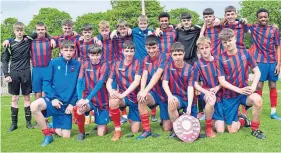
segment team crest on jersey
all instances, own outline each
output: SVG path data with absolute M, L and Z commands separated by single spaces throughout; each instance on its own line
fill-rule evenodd
M 73 72 L 75 71 L 75 67 L 73 66 L 71 66 L 70 71 Z
M 60 68 L 62 67 L 58 66 L 58 70 L 62 69 Z

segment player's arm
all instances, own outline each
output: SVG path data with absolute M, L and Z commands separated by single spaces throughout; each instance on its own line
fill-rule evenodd
M 11 53 L 11 49 L 10 47 L 6 47 L 4 53 L 3 51 L 1 59 L 2 63 L 2 68 L 5 78 L 9 77 L 10 75 L 8 70 L 9 64 Z
M 189 85 L 187 90 L 188 96 L 188 108 L 187 106 L 188 111 L 187 113 L 189 116 L 191 112 L 191 108 L 194 96 L 194 87 Z
M 147 70 L 143 70 L 143 73 L 141 79 L 140 87 L 140 91 L 144 91 L 144 90 L 146 86 L 147 81 L 148 71 Z
M 202 93 L 206 94 L 204 95 L 208 94 L 209 91 L 205 89 L 200 85 L 198 81 L 197 80 L 194 84 L 194 88 Z
M 163 80 L 162 85 L 163 88 L 165 92 L 168 97 L 172 97 L 173 95 L 170 90 L 169 86 L 169 82 L 167 80 Z
M 204 35 L 204 33 L 206 29 L 206 24 L 205 22 L 201 28 L 200 34 L 199 37 L 203 37 Z
M 164 70 L 162 68 L 158 68 L 154 75 L 152 77 L 149 83 L 144 90 L 144 92 L 148 93 L 155 85 L 159 80 L 160 79 L 162 75 Z
M 252 70 L 252 71 L 254 74 L 253 81 L 251 86 L 253 90 L 254 93 L 255 89 L 256 91 L 257 85 L 260 79 L 261 73 L 258 67 L 259 66 L 255 66 Z
M 275 70 L 275 75 L 278 75 L 280 73 L 281 63 L 281 49 L 279 44 L 277 47 L 276 45 L 277 57 L 277 66 Z
M 102 67 L 101 71 L 99 72 L 101 73 L 100 76 L 98 83 L 96 84 L 93 90 L 88 96 L 86 99 L 89 101 L 93 98 L 102 87 L 107 79 L 108 79 L 109 68 L 105 63 Z
M 106 83 L 106 87 L 109 94 L 110 98 L 118 98 L 115 93 L 115 91 L 112 87 L 112 84 L 113 82 L 116 78 L 116 69 L 115 71 L 116 67 L 115 62 L 114 65 L 113 65 L 109 75 L 109 77 Z
M 46 70 L 45 75 L 43 79 L 43 90 L 45 94 L 50 100 L 51 102 L 54 98 L 55 100 L 55 92 L 52 86 L 53 86 L 52 81 L 53 83 L 53 72 L 54 74 L 53 67 L 53 61 L 50 61 L 50 62 Z
M 141 77 L 141 75 L 135 75 L 134 77 L 134 81 L 132 83 L 127 89 L 128 90 L 126 90 L 121 94 L 121 98 L 123 98 L 127 96 L 128 95 L 138 87 L 140 83 Z
M 78 99 L 82 99 L 82 93 L 84 89 L 85 91 L 85 77 L 84 72 L 85 74 L 84 64 L 81 64 L 80 70 L 79 74 L 76 89 L 77 87 L 77 91 Z

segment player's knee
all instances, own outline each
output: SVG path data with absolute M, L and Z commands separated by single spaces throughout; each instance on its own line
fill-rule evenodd
M 164 132 L 168 132 L 171 131 L 172 127 L 172 126 L 171 122 L 164 123 L 163 121 L 163 128 Z
M 275 89 L 276 87 L 276 82 L 271 82 L 271 80 L 268 84 L 270 89 Z
M 104 136 L 106 134 L 106 130 L 104 129 L 100 130 L 98 130 L 97 133 L 98 136 Z
M 12 97 L 12 105 L 13 107 L 17 107 L 18 105 L 19 96 L 15 95 L 13 96 Z
M 71 134 L 70 130 L 63 130 L 61 133 L 63 138 L 70 138 Z
M 262 106 L 262 100 L 261 96 L 256 93 L 254 93 L 252 97 L 252 101 L 254 102 L 254 106 L 258 108 L 261 108 Z
M 29 102 L 30 104 L 30 95 L 25 95 L 23 96 L 24 102 Z
M 177 106 L 177 102 L 171 102 L 170 104 L 169 102 L 168 109 L 170 111 L 177 111 L 177 107 L 175 106 Z
M 119 106 L 119 99 L 110 99 L 109 104 L 110 108 L 118 108 Z
M 256 87 L 257 90 L 262 90 L 263 86 L 263 82 L 259 82 L 257 85 L 257 89 Z

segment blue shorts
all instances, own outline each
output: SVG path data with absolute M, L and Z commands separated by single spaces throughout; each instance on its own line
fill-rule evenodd
M 224 121 L 224 110 L 222 101 L 217 101 L 215 104 L 214 109 L 213 120 L 219 120 Z
M 258 66 L 261 72 L 261 74 L 260 81 L 264 82 L 265 81 L 269 81 L 276 82 L 278 79 L 278 75 L 276 75 L 274 74 L 275 68 L 277 64 L 278 63 L 258 63 Z
M 185 113 L 188 106 L 188 101 L 184 101 L 180 96 L 176 95 L 173 95 L 178 98 L 179 102 L 179 110 L 182 109 L 183 109 L 183 110 Z M 197 107 L 196 103 L 192 103 L 191 114 L 192 116 L 196 118 L 197 116 Z
M 224 118 L 225 122 L 227 125 L 231 125 L 233 121 L 237 122 L 238 120 L 238 109 L 240 105 L 240 104 L 246 106 L 246 109 L 250 108 L 250 106 L 247 106 L 246 103 L 247 96 L 245 95 L 240 95 L 234 98 L 223 98 L 222 101 L 223 107 L 223 111 L 225 116 Z
M 33 67 L 32 70 L 32 90 L 34 93 L 38 93 L 43 91 L 43 79 L 46 74 L 46 71 L 47 67 Z
M 101 110 L 96 107 L 96 105 L 95 107 L 91 101 L 89 104 L 90 107 L 90 111 L 94 110 L 95 122 L 98 125 L 106 125 L 108 124 L 110 119 L 109 118 L 109 112 L 107 109 L 103 109 Z M 88 113 L 85 113 L 85 115 L 89 115 L 90 112 L 86 112 Z
M 159 95 L 155 93 L 152 90 L 151 92 L 150 90 L 149 95 L 150 93 L 153 98 L 155 102 L 155 105 L 151 106 L 148 107 L 151 109 L 152 109 L 158 106 L 159 104 L 160 112 L 160 118 L 163 120 L 169 120 L 168 107 L 168 103 L 167 101 L 165 102 L 162 101 Z
M 53 126 L 54 128 L 58 128 L 67 130 L 71 130 L 72 128 L 72 114 L 65 114 L 65 111 L 68 105 L 62 105 L 60 109 L 53 107 L 51 101 L 47 100 L 47 97 L 42 97 L 44 100 L 47 106 L 46 111 L 46 117 L 52 116 Z
M 141 121 L 138 109 L 138 104 L 135 103 L 130 100 L 126 97 L 124 98 L 125 106 L 125 107 L 120 107 L 120 110 L 124 110 L 126 108 L 127 105 L 129 108 L 128 119 L 129 119 L 134 122 L 141 122 Z

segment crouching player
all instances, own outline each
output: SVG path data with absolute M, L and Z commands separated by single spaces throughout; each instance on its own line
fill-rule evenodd
M 221 86 L 223 87 L 223 97 L 222 101 L 224 109 L 225 119 L 229 133 L 234 133 L 238 131 L 240 126 L 244 126 L 245 122 L 238 120 L 237 110 L 240 104 L 241 104 L 247 107 L 253 106 L 251 126 L 252 130 L 251 134 L 257 138 L 264 139 L 265 137 L 262 131 L 259 130 L 260 121 L 260 117 L 262 109 L 262 101 L 261 96 L 256 93 L 254 93 L 260 78 L 261 74 L 256 62 L 246 49 L 240 49 L 236 47 L 236 39 L 234 35 L 234 31 L 230 29 L 226 28 L 221 31 L 219 36 L 226 51 L 222 53 L 217 61 L 218 78 Z M 251 86 L 248 85 L 248 72 L 249 66 L 254 74 L 254 78 Z
M 107 125 L 109 121 L 109 115 L 108 106 L 109 102 L 108 93 L 106 89 L 105 83 L 108 78 L 109 66 L 105 62 L 101 61 L 102 51 L 102 47 L 95 45 L 91 45 L 88 49 L 88 54 L 90 59 L 82 63 L 80 70 L 77 86 L 77 91 L 78 99 L 81 99 L 77 103 L 77 105 L 74 109 L 74 113 L 77 113 L 77 123 L 80 135 L 78 135 L 77 140 L 84 140 L 85 136 L 85 125 L 84 127 L 85 119 L 85 113 L 90 113 L 91 110 L 94 110 L 95 122 L 97 125 L 97 134 L 100 136 L 104 136 L 107 132 Z M 82 97 L 82 93 L 84 94 Z
M 72 58 L 75 52 L 75 48 L 74 43 L 68 40 L 64 40 L 61 45 L 61 49 L 62 57 L 54 59 L 50 62 L 48 67 L 46 71 L 45 77 L 43 81 L 43 88 L 45 95 L 44 97 L 38 99 L 31 104 L 31 110 L 45 137 L 41 145 L 46 146 L 52 142 L 53 138 L 52 133 L 54 133 L 65 138 L 69 138 L 71 133 L 72 125 L 72 114 L 73 108 L 77 100 L 77 96 L 76 87 L 80 66 L 79 62 L 73 59 Z M 41 111 L 46 110 L 47 117 L 52 116 L 53 118 L 53 128 L 51 129 L 46 125 L 45 119 Z
M 147 111 L 147 106 L 154 108 L 158 105 L 160 106 L 160 116 L 163 121 L 163 125 L 164 131 L 170 131 L 171 127 L 171 124 L 169 119 L 168 110 L 167 98 L 162 87 L 162 83 L 160 79 L 163 73 L 165 67 L 169 59 L 166 54 L 161 54 L 159 50 L 156 36 L 151 35 L 146 38 L 146 49 L 149 55 L 144 58 L 143 65 L 143 72 L 141 82 L 141 89 L 138 95 L 138 107 L 142 124 L 143 130 L 144 130 L 140 136 L 136 139 L 143 139 L 151 135 L 148 110 Z
M 123 45 L 123 53 L 124 57 L 121 61 L 117 61 L 112 67 L 112 70 L 109 76 L 109 78 L 106 84 L 107 89 L 110 97 L 109 102 L 111 116 L 114 124 L 115 129 L 114 134 L 111 140 L 115 141 L 119 140 L 122 134 L 121 130 L 120 121 L 120 114 L 119 107 L 124 108 L 125 106 L 129 106 L 129 110 L 128 117 L 131 121 L 131 129 L 132 133 L 137 133 L 139 129 L 140 125 L 140 118 L 138 108 L 137 93 L 139 90 L 137 87 L 139 86 L 141 77 L 141 71 L 140 62 L 134 58 L 135 50 L 135 45 L 131 40 L 127 40 Z M 117 82 L 118 90 L 114 90 L 112 87 L 113 80 Z
M 197 108 L 193 107 L 192 108 L 192 104 L 194 95 L 193 81 L 193 77 L 191 77 L 193 69 L 193 67 L 184 61 L 184 57 L 185 53 L 184 50 L 184 46 L 179 42 L 177 42 L 171 45 L 171 56 L 173 60 L 173 61 L 168 63 L 165 69 L 163 76 L 163 81 L 162 85 L 165 92 L 168 98 L 168 110 L 169 116 L 171 121 L 174 122 L 179 116 L 178 110 L 181 109 L 186 109 L 186 114 L 188 115 L 192 114 L 192 116 L 196 117 L 195 114 L 197 113 L 192 110 Z M 176 133 L 172 132 L 169 138 L 174 138 Z

